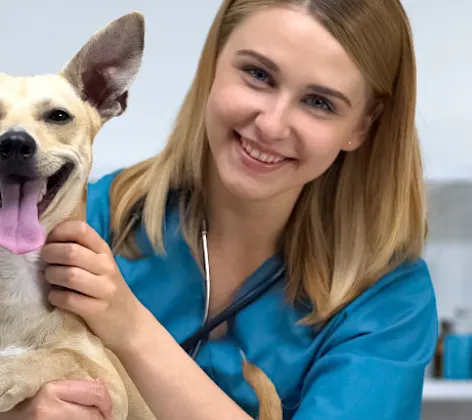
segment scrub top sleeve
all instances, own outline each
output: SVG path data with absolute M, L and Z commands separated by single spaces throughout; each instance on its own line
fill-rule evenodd
M 421 420 L 422 391 L 425 369 L 434 354 L 438 333 L 436 302 L 433 289 L 427 269 L 419 269 L 401 276 L 372 295 L 351 311 L 347 308 L 344 320 L 328 340 L 325 347 L 312 366 L 303 384 L 302 399 L 292 420 L 363 420 L 367 419 L 384 420 Z

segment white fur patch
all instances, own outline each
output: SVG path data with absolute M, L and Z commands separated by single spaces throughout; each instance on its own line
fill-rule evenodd
M 0 296 L 0 305 L 16 305 L 20 304 L 31 305 L 41 304 L 44 299 L 45 293 L 46 281 L 40 275 L 38 261 L 38 251 L 23 255 L 15 255 L 0 247 L 0 268 L 1 273 Z
M 30 349 L 25 347 L 21 347 L 11 346 L 3 349 L 0 349 L 0 357 L 4 357 L 11 356 L 19 355 L 27 352 L 31 350 Z

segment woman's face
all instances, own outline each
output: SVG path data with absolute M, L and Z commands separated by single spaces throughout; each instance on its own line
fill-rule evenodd
M 360 146 L 370 123 L 365 111 L 369 100 L 369 88 L 359 70 L 335 38 L 311 16 L 302 9 L 288 8 L 270 8 L 252 15 L 234 30 L 219 57 L 214 81 L 206 108 L 206 125 L 213 165 L 220 180 L 228 191 L 242 199 L 263 200 L 280 195 L 297 195 L 305 184 L 318 177 L 329 168 L 341 150 L 349 152 Z

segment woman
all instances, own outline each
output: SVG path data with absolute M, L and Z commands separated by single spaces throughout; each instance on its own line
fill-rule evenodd
M 257 399 L 242 375 L 242 357 L 261 368 L 273 382 L 282 400 L 285 419 L 356 419 L 420 420 L 423 373 L 433 354 L 438 333 L 434 292 L 425 262 L 420 258 L 426 232 L 424 192 L 419 146 L 415 126 L 416 68 L 410 28 L 400 1 L 342 0 L 224 0 L 205 43 L 198 70 L 165 149 L 157 156 L 128 169 L 108 175 L 89 187 L 88 225 L 66 221 L 51 234 L 43 251 L 48 282 L 80 292 L 52 291 L 50 303 L 81 315 L 93 331 L 118 355 L 158 419 L 249 419 L 257 414 Z M 99 383 L 63 381 L 45 386 L 35 399 L 22 405 L 12 417 L 26 419 L 29 412 L 47 412 L 47 418 L 87 419 L 100 410 L 100 418 L 109 419 L 109 396 Z M 285 274 L 252 304 L 218 327 L 195 353 L 195 361 L 178 345 L 200 328 L 205 309 L 204 279 L 201 232 L 207 225 L 210 286 L 210 320 L 237 299 L 270 280 L 280 268 Z M 129 229 L 130 217 L 144 203 L 142 222 Z M 110 246 L 115 246 L 118 254 L 114 260 Z

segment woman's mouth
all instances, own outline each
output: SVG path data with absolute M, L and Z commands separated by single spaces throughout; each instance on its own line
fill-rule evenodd
M 259 149 L 257 145 L 253 142 L 243 137 L 236 132 L 234 132 L 235 136 L 239 142 L 244 155 L 248 158 L 261 164 L 268 167 L 274 168 L 291 159 L 285 157 L 277 153 Z

